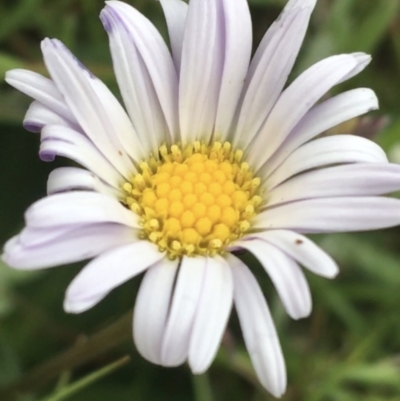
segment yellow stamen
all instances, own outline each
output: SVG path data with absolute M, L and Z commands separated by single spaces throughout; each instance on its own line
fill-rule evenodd
M 223 253 L 226 246 L 242 236 L 251 229 L 251 219 L 256 215 L 263 200 L 260 189 L 261 180 L 254 176 L 248 163 L 242 160 L 244 153 L 240 150 L 234 150 L 229 142 L 215 142 L 210 146 L 196 141 L 193 145 L 184 147 L 174 143 L 170 148 L 164 145 L 159 148 L 159 160 L 153 157 L 139 164 L 139 172 L 121 186 L 126 195 L 123 201 L 131 210 L 141 216 L 141 227 L 140 238 L 149 240 L 157 245 L 160 251 L 166 251 L 170 259 L 182 256 L 212 256 L 218 253 Z

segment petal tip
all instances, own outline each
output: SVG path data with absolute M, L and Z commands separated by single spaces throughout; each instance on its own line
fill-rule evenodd
M 56 48 L 60 47 L 61 42 L 57 39 L 53 39 L 46 37 L 41 42 L 41 48 L 43 52 L 46 50 L 48 50 L 50 48 Z
M 191 371 L 193 375 L 200 375 L 204 373 L 205 373 L 208 368 L 209 367 L 204 367 L 199 364 L 196 364 L 189 360 L 189 364 Z
M 109 7 L 106 5 L 100 13 L 100 16 L 99 16 L 104 28 L 107 33 L 111 33 L 113 29 L 113 23 L 111 18 L 110 13 L 108 9 Z
M 0 257 L 0 260 L 6 264 L 8 266 L 10 266 L 7 255 L 7 253 L 3 252 Z
M 77 314 L 81 312 L 83 312 L 83 310 L 80 310 L 79 306 L 79 302 L 72 301 L 72 300 L 67 298 L 65 300 L 64 299 L 63 308 L 66 313 L 73 314 Z
M 278 389 L 280 390 L 273 390 L 275 391 L 270 390 L 271 393 L 275 398 L 280 399 L 281 399 L 284 394 L 285 394 L 286 390 L 286 388 L 282 390 Z
M 84 312 L 90 309 L 94 306 L 92 302 L 82 299 L 75 298 L 68 294 L 68 289 L 63 304 L 64 311 L 67 313 L 74 314 L 79 314 Z
M 5 252 L 1 257 L 1 259 L 7 267 L 12 268 L 12 269 L 22 271 L 29 270 L 33 270 L 28 267 L 24 266 L 26 265 L 19 260 L 18 259 L 18 255 L 16 255 L 12 252 Z
M 338 268 L 330 270 L 326 273 L 325 277 L 329 279 L 333 279 L 337 277 L 340 271 Z
M 59 58 L 58 62 L 67 63 L 71 60 L 84 72 L 86 73 L 88 78 L 97 79 L 92 72 L 78 59 L 62 41 L 56 39 L 44 38 L 41 43 L 41 49 L 45 59 L 50 56 L 54 57 Z
M 36 122 L 28 120 L 24 120 L 23 123 L 23 127 L 28 131 L 35 133 L 40 133 L 42 127 L 43 126 Z
M 356 52 L 351 54 L 357 63 L 357 64 L 362 66 L 365 67 L 372 61 L 372 56 L 366 53 L 360 52 Z
M 24 252 L 20 243 L 20 236 L 18 235 L 13 237 L 6 242 L 4 246 L 3 252 L 1 256 L 1 259 L 7 266 L 16 270 L 30 270 L 24 266 L 24 263 L 21 263 L 21 252 Z
M 124 14 L 129 10 L 135 10 L 134 8 L 126 3 L 114 0 L 106 1 L 105 7 L 101 10 L 100 15 L 100 19 L 107 33 L 110 33 L 114 29 L 116 24 L 124 25 Z
M 286 393 L 287 383 L 286 371 L 284 368 L 284 374 L 282 371 L 282 376 L 276 377 L 274 382 L 269 381 L 268 383 L 262 383 L 265 389 L 269 392 L 276 398 L 280 399 Z
M 57 155 L 53 152 L 48 150 L 40 150 L 39 152 L 39 156 L 40 160 L 44 161 L 45 162 L 52 162 L 55 160 L 56 156 Z
M 291 318 L 295 320 L 299 320 L 301 319 L 308 318 L 310 315 L 312 311 L 312 305 L 311 303 L 308 305 L 302 305 L 302 307 L 295 311 L 295 310 L 290 311 L 290 314 L 288 310 L 288 312 Z
M 12 81 L 16 78 L 17 72 L 18 71 L 22 71 L 19 69 L 14 69 L 6 71 L 4 79 L 9 85 L 13 86 L 12 83 Z

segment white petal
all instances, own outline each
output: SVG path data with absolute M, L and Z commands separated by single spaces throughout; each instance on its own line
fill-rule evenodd
M 51 228 L 46 230 L 40 229 L 24 229 L 19 236 L 15 237 L 6 243 L 4 250 L 3 260 L 12 267 L 25 270 L 47 268 L 59 265 L 71 263 L 94 257 L 110 249 L 135 241 L 137 233 L 131 228 L 126 226 L 114 224 L 105 223 L 85 226 L 72 226 L 67 230 L 63 227 Z
M 178 73 L 180 70 L 184 30 L 185 29 L 185 25 L 188 6 L 184 1 L 178 0 L 160 0 L 163 9 L 167 24 L 168 30 L 175 67 Z
M 161 143 L 170 142 L 168 130 L 158 97 L 153 84 L 151 77 L 136 45 L 129 28 L 114 10 L 107 6 L 101 13 L 101 19 L 109 37 L 111 53 L 113 58 L 113 63 L 120 90 L 135 130 L 139 133 L 138 140 L 146 151 L 158 156 L 158 149 Z
M 245 85 L 244 99 L 241 107 L 238 125 L 235 135 L 234 145 L 245 149 L 255 136 L 269 114 L 280 94 L 296 59 L 308 25 L 310 16 L 316 1 L 305 1 L 295 4 L 289 3 L 278 20 L 272 25 L 264 37 L 251 63 Z
M 317 1 L 318 0 L 289 0 L 286 6 L 285 7 L 284 11 L 290 11 L 296 8 L 301 7 L 314 7 Z
M 217 135 L 222 139 L 226 140 L 230 128 L 247 73 L 249 65 L 252 47 L 252 29 L 251 18 L 248 6 L 247 0 L 219 0 L 221 9 L 218 17 L 219 23 L 217 35 L 222 36 L 224 40 L 223 57 L 224 55 L 223 68 L 216 120 L 214 129 Z
M 90 227 L 87 225 L 75 225 L 71 226 L 65 225 L 64 226 L 60 226 L 40 228 L 34 228 L 26 226 L 20 233 L 17 237 L 20 244 L 24 247 L 33 247 L 44 244 L 52 242 L 64 236 L 67 236 L 70 232 L 74 233 L 81 228 Z M 104 227 L 114 226 L 114 224 L 110 224 L 106 223 Z M 100 227 L 104 226 L 100 223 L 99 225 L 95 225 L 96 227 Z M 117 226 L 125 227 L 127 226 L 118 225 Z M 128 227 L 131 231 L 132 234 L 133 230 Z
M 360 88 L 348 91 L 331 98 L 316 106 L 306 114 L 292 131 L 282 145 L 266 164 L 266 169 L 272 171 L 284 161 L 295 149 L 323 132 L 351 119 L 359 116 L 369 111 L 378 109 L 378 100 L 375 94 L 372 90 L 365 88 Z
M 176 366 L 181 364 L 187 359 L 189 347 L 189 343 L 194 319 L 199 301 L 207 262 L 206 258 L 199 257 L 193 258 L 183 257 L 172 300 L 171 307 L 165 329 L 161 351 L 161 357 L 162 365 L 167 366 Z
M 289 229 L 304 233 L 321 233 L 334 232 L 361 231 L 392 227 L 400 224 L 400 201 L 396 199 L 381 197 L 339 197 L 337 198 L 329 198 L 311 199 L 283 205 L 275 208 L 269 209 L 261 213 L 255 218 L 254 229 Z
M 114 13 L 115 17 L 120 20 L 120 24 L 124 26 L 135 46 L 147 70 L 150 77 L 165 117 L 171 138 L 175 138 L 178 132 L 178 111 L 177 107 L 178 85 L 177 74 L 169 50 L 160 34 L 151 22 L 134 8 L 123 2 L 117 1 L 106 1 L 106 6 L 102 13 L 103 16 L 107 11 L 109 15 Z
M 94 191 L 113 196 L 117 198 L 121 195 L 121 191 L 111 187 L 103 182 L 95 175 L 89 171 L 75 167 L 62 167 L 54 170 L 50 173 L 47 183 L 47 193 L 51 195 L 56 193 L 65 192 L 73 190 L 79 190 Z
M 165 258 L 147 271 L 142 281 L 135 305 L 133 327 L 133 333 L 134 339 L 138 352 L 145 358 L 155 364 L 162 364 L 161 351 L 161 345 L 164 337 L 166 321 L 168 316 L 174 282 L 177 270 L 179 259 L 172 261 Z
M 270 230 L 262 232 L 253 233 L 243 239 L 248 240 L 259 239 L 270 243 L 280 249 L 308 269 L 314 273 L 325 277 L 332 278 L 338 274 L 339 270 L 337 265 L 334 260 L 313 242 L 304 236 L 292 231 L 282 230 Z
M 127 209 L 115 199 L 109 196 L 94 192 L 78 191 L 53 195 L 42 199 L 33 204 L 25 213 L 26 224 L 31 227 L 41 228 L 65 225 L 100 223 L 118 223 L 139 229 L 138 216 L 131 211 Z
M 317 0 L 289 0 L 281 13 L 271 26 L 269 28 L 265 34 L 253 57 L 249 71 L 249 74 L 251 77 L 260 62 L 268 46 L 275 36 L 279 35 L 282 26 L 285 22 L 289 15 L 293 15 L 293 11 L 297 11 L 305 8 L 309 8 L 311 12 L 314 8 Z
M 179 88 L 179 114 L 182 139 L 184 143 L 191 143 L 197 140 L 209 141 L 213 132 L 218 104 L 218 99 L 223 70 L 224 47 L 223 36 L 221 30 L 221 23 L 218 19 L 218 3 L 214 0 L 191 0 L 187 15 L 183 44 Z
M 383 150 L 376 144 L 370 140 L 352 135 L 338 135 L 334 136 L 320 138 L 307 143 L 294 151 L 274 172 L 267 180 L 267 186 L 271 189 L 289 178 L 306 170 L 318 168 L 335 164 L 354 163 L 387 163 L 387 158 Z
M 268 192 L 268 207 L 273 205 L 305 199 L 325 197 L 352 196 L 366 196 L 387 194 L 396 191 L 400 189 L 400 165 L 385 163 L 362 163 L 364 164 L 346 165 L 326 168 L 310 172 L 300 175 L 294 177 Z
M 155 245 L 147 241 L 138 241 L 111 250 L 101 255 L 86 265 L 70 284 L 66 292 L 64 303 L 64 310 L 71 313 L 80 313 L 92 307 L 103 299 L 110 291 L 139 274 L 164 257 L 164 254 L 158 251 Z
M 337 83 L 341 83 L 352 78 L 357 75 L 362 71 L 369 65 L 372 60 L 371 56 L 362 52 L 355 52 L 357 53 L 352 53 L 352 55 L 356 60 L 356 66 L 344 77 Z
M 216 354 L 228 321 L 232 305 L 233 297 L 233 283 L 232 274 L 229 266 L 225 260 L 218 256 L 207 258 L 207 263 L 199 301 L 195 316 L 189 348 L 189 355 L 188 359 L 190 368 L 194 374 L 200 374 L 207 370 Z
M 263 57 L 272 40 L 279 36 L 281 32 L 282 26 L 285 25 L 288 18 L 296 14 L 302 9 L 308 8 L 311 13 L 314 8 L 317 0 L 289 0 L 281 13 L 278 17 L 269 28 L 263 37 L 252 59 L 248 74 L 249 81 L 250 81 L 262 60 Z
M 311 313 L 312 305 L 310 290 L 306 279 L 301 269 L 293 259 L 281 251 L 276 247 L 258 239 L 249 241 L 241 241 L 236 244 L 240 247 L 249 250 L 260 262 L 270 277 L 277 291 L 288 314 L 294 319 L 298 319 L 306 317 Z
M 283 92 L 257 136 L 255 141 L 251 143 L 248 152 L 251 156 L 255 170 L 260 168 L 276 150 L 290 133 L 290 132 L 313 105 L 330 89 L 337 84 L 356 68 L 358 59 L 352 55 L 339 55 L 327 58 L 315 64 L 304 72 Z
M 286 386 L 286 371 L 284 359 L 275 327 L 268 306 L 262 293 L 261 289 L 253 275 L 246 265 L 233 255 L 229 254 L 226 259 L 231 267 L 234 283 L 234 302 L 238 315 L 245 343 L 258 378 L 264 387 L 276 397 L 280 397 L 285 392 Z
M 68 106 L 73 113 L 86 134 L 108 160 L 123 176 L 128 177 L 131 173 L 132 163 L 119 139 L 119 135 L 117 132 L 119 128 L 115 123 L 121 114 L 111 114 L 116 111 L 115 105 L 108 107 L 110 98 L 113 95 L 106 96 L 100 91 L 95 90 L 93 81 L 98 80 L 93 75 L 80 64 L 63 44 L 56 40 L 45 39 L 42 43 L 42 50 L 45 63 L 50 74 L 60 91 L 63 95 Z
M 76 120 L 66 104 L 61 93 L 54 83 L 53 81 L 37 73 L 31 71 L 20 69 L 15 69 L 7 72 L 5 78 L 6 82 L 27 95 L 38 101 L 64 118 L 74 123 Z
M 41 131 L 45 125 L 60 125 L 72 128 L 79 131 L 79 127 L 60 115 L 41 103 L 37 101 L 33 101 L 30 106 L 25 116 L 23 123 L 24 128 L 29 131 L 37 133 Z
M 117 171 L 86 136 L 67 127 L 59 126 L 47 126 L 42 130 L 41 137 L 41 142 L 39 154 L 43 161 L 53 161 L 56 155 L 66 157 L 71 159 L 85 167 L 100 178 L 112 186 L 118 188 L 124 180 Z
M 114 134 L 118 139 L 124 150 L 134 161 L 139 162 L 148 156 L 148 150 L 142 146 L 140 139 L 124 109 L 116 98 L 104 83 L 97 79 L 91 79 L 90 82 L 96 94 L 101 101 L 104 109 L 114 129 Z

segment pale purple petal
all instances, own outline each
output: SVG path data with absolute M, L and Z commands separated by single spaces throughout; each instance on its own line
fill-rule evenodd
M 113 133 L 118 138 L 119 142 L 117 145 L 121 144 L 125 152 L 136 162 L 140 162 L 144 158 L 148 156 L 148 150 L 142 146 L 138 133 L 134 128 L 127 114 L 117 99 L 103 82 L 98 79 L 91 79 L 90 82 L 96 94 L 101 101 L 103 107 L 114 129 Z
M 155 245 L 147 241 L 137 241 L 108 251 L 99 256 L 86 265 L 70 284 L 66 292 L 64 303 L 64 308 L 66 312 L 75 313 L 80 313 L 92 307 L 99 302 L 111 291 L 145 270 L 149 267 L 157 262 L 164 257 L 163 253 L 159 252 Z
M 94 89 L 95 84 L 91 81 L 98 80 L 80 64 L 63 44 L 56 40 L 45 39 L 42 43 L 42 50 L 46 66 L 50 74 L 60 91 L 63 95 L 68 106 L 73 113 L 86 134 L 102 153 L 110 162 L 123 176 L 128 177 L 132 172 L 132 163 L 119 139 L 119 135 L 116 131 L 120 128 L 115 123 L 120 115 L 113 115 L 112 112 L 115 111 L 115 106 L 108 110 L 109 96 L 105 97 Z
M 325 277 L 332 278 L 338 274 L 339 270 L 337 265 L 334 260 L 313 242 L 304 236 L 292 231 L 282 230 L 270 230 L 262 232 L 252 233 L 245 237 L 244 240 L 250 240 L 257 239 L 269 242 L 270 243 L 280 249 L 308 269 L 314 273 Z
M 267 179 L 267 187 L 271 189 L 293 176 L 307 170 L 314 169 L 335 164 L 354 163 L 387 163 L 387 158 L 383 150 L 376 144 L 370 140 L 352 135 L 336 135 L 317 139 L 307 143 L 294 151 Z
M 219 17 L 218 3 L 214 0 L 191 0 L 187 15 L 183 44 L 179 88 L 179 114 L 182 139 L 184 143 L 191 143 L 197 140 L 203 140 L 208 143 L 212 137 L 218 104 L 218 100 L 223 70 L 224 46 Z
M 300 175 L 294 177 L 268 192 L 268 207 L 278 204 L 313 198 L 366 196 L 381 195 L 400 190 L 400 165 L 385 163 L 365 163 L 359 164 L 338 166 L 316 170 Z
M 249 70 L 249 78 L 252 77 L 267 49 L 270 45 L 271 41 L 279 34 L 283 25 L 285 24 L 288 17 L 289 16 L 293 15 L 293 11 L 299 12 L 298 11 L 305 8 L 309 8 L 311 12 L 314 8 L 317 0 L 289 0 L 281 13 L 275 21 L 271 25 L 268 29 L 261 41 L 252 59 L 251 64 Z
M 79 261 L 94 257 L 110 249 L 136 241 L 137 232 L 130 227 L 117 224 L 104 223 L 84 226 L 69 226 L 68 231 L 64 227 L 60 227 L 44 229 L 34 229 L 26 228 L 17 236 L 8 241 L 5 245 L 3 259 L 6 263 L 15 268 L 25 270 L 47 268 Z
M 15 69 L 7 72 L 5 78 L 6 82 L 25 94 L 38 101 L 64 118 L 72 122 L 76 122 L 76 120 L 72 113 L 66 104 L 62 95 L 57 87 L 52 80 L 32 71 L 20 69 Z
M 134 228 L 139 229 L 140 227 L 138 222 L 139 218 L 136 214 L 126 208 L 115 199 L 107 195 L 94 192 L 75 191 L 73 192 L 51 195 L 36 202 L 25 212 L 25 218 L 27 226 L 39 228 L 51 227 L 65 225 L 87 224 L 98 223 L 119 223 Z
M 135 305 L 134 313 L 133 330 L 134 341 L 138 351 L 143 357 L 155 364 L 164 364 L 161 355 L 161 349 L 163 338 L 165 334 L 165 327 L 168 316 L 174 283 L 179 262 L 179 258 L 173 261 L 164 258 L 147 271 L 142 281 Z
M 259 260 L 270 277 L 277 291 L 288 314 L 294 319 L 298 319 L 306 317 L 311 313 L 312 305 L 310 290 L 306 279 L 302 270 L 293 259 L 284 253 L 278 248 L 263 241 L 255 239 L 248 241 L 239 241 L 236 245 L 249 251 Z
M 94 174 L 87 170 L 75 167 L 62 167 L 54 170 L 50 173 L 47 183 L 47 191 L 48 195 L 75 190 L 82 190 L 98 192 L 118 198 L 122 195 L 122 191 L 119 190 L 108 185 L 103 182 Z
M 234 283 L 234 302 L 238 315 L 245 343 L 258 378 L 264 387 L 272 394 L 276 397 L 280 397 L 285 392 L 286 386 L 286 371 L 284 357 L 280 345 L 278 336 L 267 304 L 260 287 L 253 275 L 246 265 L 233 255 L 229 254 L 226 258 L 231 267 Z
M 23 124 L 24 128 L 31 132 L 40 133 L 44 126 L 51 125 L 60 125 L 72 128 L 79 131 L 79 127 L 57 113 L 47 107 L 43 104 L 37 101 L 33 101 L 29 107 L 24 119 Z
M 21 245 L 25 247 L 33 247 L 51 242 L 63 236 L 67 235 L 71 232 L 74 232 L 80 228 L 90 227 L 87 225 L 79 225 L 77 224 L 72 226 L 68 225 L 49 227 L 42 228 L 30 227 L 26 226 L 20 233 L 17 237 Z M 105 227 L 112 226 L 115 224 L 105 223 Z M 101 224 L 94 226 L 102 226 L 102 222 Z
M 371 56 L 362 52 L 354 52 L 356 53 L 352 53 L 352 55 L 356 60 L 357 63 L 355 67 L 345 76 L 337 83 L 341 83 L 352 78 L 357 75 L 361 72 L 369 65 L 372 60 Z
M 119 15 L 113 8 L 107 7 L 101 12 L 101 19 L 106 30 L 109 36 L 110 47 L 113 60 L 114 69 L 122 96 L 133 125 L 139 134 L 137 140 L 148 153 L 152 152 L 153 154 L 158 155 L 158 149 L 162 143 L 171 140 L 157 93 L 146 65 L 139 51 L 130 31 L 130 27 Z
M 255 219 L 253 228 L 257 230 L 262 229 L 288 229 L 303 233 L 322 233 L 335 232 L 362 231 L 392 227 L 400 224 L 400 200 L 382 197 L 339 197 L 335 198 L 326 198 L 312 199 L 290 203 L 274 208 L 268 209 L 258 215 Z
M 311 13 L 315 4 L 315 0 L 310 1 L 292 2 L 288 4 L 280 17 L 270 28 L 264 37 L 251 63 L 246 82 L 239 116 L 237 129 L 235 133 L 234 144 L 240 148 L 246 148 L 250 142 L 254 138 L 275 104 L 286 82 L 288 76 L 296 59 L 308 25 Z
M 118 188 L 125 181 L 118 172 L 87 137 L 76 131 L 70 128 L 62 126 L 47 126 L 42 130 L 41 137 L 41 143 L 39 152 L 40 158 L 44 161 L 53 161 L 56 156 L 62 156 L 73 160 L 86 168 L 113 187 Z M 136 171 L 132 168 L 132 172 Z
M 151 22 L 134 8 L 123 2 L 117 1 L 106 1 L 106 6 L 102 13 L 103 17 L 107 11 L 110 14 L 114 13 L 122 25 L 127 29 L 132 40 L 147 70 L 150 77 L 156 93 L 168 127 L 171 138 L 176 138 L 178 131 L 178 111 L 177 107 L 178 85 L 177 74 L 168 48 L 160 34 Z
M 266 163 L 265 167 L 268 171 L 272 171 L 284 161 L 295 149 L 323 132 L 351 119 L 359 116 L 369 111 L 378 109 L 378 100 L 375 94 L 372 90 L 365 88 L 360 88 L 348 91 L 331 98 L 316 106 L 312 109 L 302 118 L 283 143 Z
M 226 261 L 218 256 L 212 258 L 208 258 L 199 301 L 193 325 L 192 333 L 189 348 L 189 355 L 188 360 L 190 368 L 194 374 L 200 374 L 207 370 L 215 357 L 227 324 L 232 306 L 233 296 L 233 282 L 231 270 Z
M 187 3 L 183 1 L 179 0 L 160 0 L 161 5 L 166 19 L 170 41 L 173 58 L 176 70 L 178 74 L 180 70 L 182 50 L 184 32 L 188 7 Z
M 250 145 L 247 151 L 251 156 L 255 170 L 259 169 L 271 156 L 287 137 L 291 131 L 313 105 L 330 89 L 349 74 L 357 65 L 358 58 L 351 55 L 344 55 L 332 56 L 317 63 L 301 74 L 281 95 L 268 118 L 255 139 Z
M 227 139 L 247 73 L 250 61 L 252 46 L 252 29 L 251 18 L 248 6 L 247 0 L 219 0 L 218 2 L 220 7 L 218 19 L 219 36 L 223 38 L 224 42 L 223 51 L 224 53 L 223 68 L 218 103 L 215 125 L 214 129 L 216 134 L 216 138 L 223 140 Z
M 171 307 L 165 329 L 161 350 L 161 361 L 163 366 L 176 366 L 181 364 L 188 358 L 189 345 L 193 323 L 196 313 L 203 284 L 204 275 L 206 270 L 207 259 L 200 257 L 193 258 L 183 257 L 171 303 Z

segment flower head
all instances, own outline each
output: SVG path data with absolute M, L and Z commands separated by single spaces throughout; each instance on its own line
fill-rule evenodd
M 400 224 L 400 202 L 380 195 L 400 189 L 400 166 L 389 164 L 383 151 L 369 140 L 349 135 L 317 137 L 322 132 L 379 106 L 372 90 L 363 88 L 349 91 L 316 104 L 333 86 L 356 75 L 370 62 L 370 56 L 360 53 L 338 55 L 317 62 L 284 89 L 301 44 L 316 0 L 290 0 L 279 19 L 270 28 L 250 61 L 252 44 L 250 16 L 246 0 L 191 0 L 189 5 L 179 0 L 160 0 L 167 20 L 172 54 L 153 24 L 133 8 L 119 1 L 108 1 L 100 16 L 109 37 L 114 68 L 127 113 L 103 83 L 90 73 L 58 40 L 45 39 L 42 44 L 43 57 L 51 79 L 21 69 L 8 72 L 6 81 L 34 99 L 24 121 L 25 128 L 41 134 L 40 157 L 47 162 L 60 155 L 72 159 L 84 168 L 66 167 L 54 170 L 48 180 L 48 197 L 37 202 L 25 212 L 26 227 L 5 245 L 3 259 L 11 266 L 22 269 L 38 269 L 93 258 L 73 281 L 66 292 L 65 309 L 76 314 L 91 308 L 116 287 L 146 270 L 134 308 L 134 339 L 139 352 L 152 363 L 173 367 L 187 361 L 194 373 L 204 372 L 215 357 L 234 302 L 238 313 L 246 345 L 260 381 L 274 396 L 281 396 L 287 387 L 284 359 L 265 298 L 250 269 L 234 253 L 242 248 L 254 254 L 271 278 L 289 315 L 297 320 L 311 313 L 310 291 L 300 264 L 317 274 L 333 278 L 339 271 L 334 261 L 303 234 L 374 229 Z

